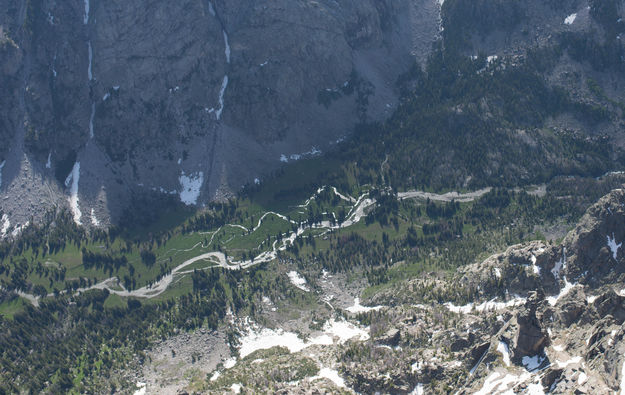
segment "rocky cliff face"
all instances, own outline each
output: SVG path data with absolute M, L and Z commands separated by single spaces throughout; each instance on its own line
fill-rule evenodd
M 622 249 L 625 202 L 625 190 L 619 188 L 607 195 L 589 209 L 578 225 L 559 244 L 534 242 L 511 247 L 504 253 L 493 256 L 481 263 L 467 266 L 449 280 L 417 279 L 408 288 L 430 287 L 433 294 L 440 294 L 437 290 L 446 290 L 448 295 L 461 295 L 456 302 L 413 305 L 413 309 L 394 307 L 390 316 L 407 317 L 390 324 L 399 333 L 401 347 L 414 347 L 413 351 L 403 351 L 418 356 L 410 374 L 397 371 L 398 383 L 409 382 L 408 389 L 416 385 L 428 392 L 445 392 L 445 388 L 453 388 L 461 393 L 583 393 L 612 393 L 623 389 L 625 374 L 625 350 L 623 340 L 625 318 L 623 280 L 625 257 Z M 356 378 L 356 385 L 379 382 L 377 389 L 383 385 L 384 377 L 374 375 L 361 382 Z M 364 367 L 362 363 L 348 368 L 348 374 L 356 376 Z M 383 303 L 392 296 L 380 294 L 375 301 Z M 473 302 L 466 304 L 459 299 L 467 298 Z
M 34 203 L 31 212 L 3 201 L 2 209 L 17 223 L 24 223 L 30 215 L 40 216 L 50 204 L 66 205 L 67 197 L 77 220 L 84 224 L 105 223 L 119 215 L 134 193 L 147 190 L 170 194 L 191 205 L 222 197 L 286 162 L 327 150 L 350 131 L 357 121 L 385 118 L 396 104 L 395 78 L 409 67 L 417 54 L 421 59 L 438 33 L 439 5 L 433 1 L 271 1 L 205 0 L 125 2 L 26 0 L 18 2 L 4 1 L 0 18 L 0 36 L 2 97 L 0 162 L 6 161 L 0 191 L 11 201 L 46 197 L 47 204 Z

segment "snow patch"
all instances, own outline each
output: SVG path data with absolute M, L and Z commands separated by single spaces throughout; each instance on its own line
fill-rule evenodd
M 581 356 L 576 356 L 564 362 L 560 361 L 557 361 L 557 364 L 559 368 L 564 368 L 571 364 L 577 364 L 581 362 L 582 358 Z
M 369 339 L 369 335 L 367 331 L 352 324 L 344 320 L 337 321 L 333 319 L 327 322 L 324 326 L 324 330 L 326 334 L 331 335 L 338 338 L 340 343 L 344 343 L 349 340 L 356 338 L 361 341 L 365 341 Z
M 588 377 L 586 373 L 581 371 L 578 377 L 578 385 L 582 385 L 587 381 Z
M 221 375 L 222 374 L 218 371 L 215 371 L 211 377 L 210 376 L 210 381 L 212 382 L 217 380 Z
M 418 383 L 414 389 L 410 394 L 411 395 L 425 395 L 424 386 L 422 383 Z
M 501 270 L 498 268 L 494 268 L 495 276 L 500 279 L 502 277 Z
M 242 386 L 243 385 L 239 384 L 236 383 L 231 385 L 231 389 L 233 393 L 238 394 L 241 392 Z
M 215 9 L 214 8 L 212 4 L 212 2 L 209 2 L 208 4 L 209 8 L 209 12 L 211 15 L 215 17 L 216 15 Z
M 550 296 L 546 298 L 548 302 L 551 306 L 555 306 L 560 299 L 568 294 L 577 284 L 573 284 L 568 282 L 568 280 L 564 276 L 564 281 L 565 285 L 561 290 L 559 294 L 554 296 Z
M 25 229 L 29 226 L 30 222 L 28 220 L 25 224 L 21 225 L 18 224 L 15 228 L 11 233 L 11 234 L 14 238 L 20 235 L 23 231 Z
M 182 187 L 182 191 L 180 193 L 180 200 L 187 205 L 195 205 L 199 197 L 201 188 L 203 184 L 203 173 L 201 171 L 195 174 L 190 174 L 188 177 L 183 171 L 179 179 L 179 181 Z
M 539 266 L 536 265 L 537 259 L 535 255 L 533 255 L 531 256 L 532 266 L 533 271 L 536 275 L 540 275 L 541 270 Z
M 533 371 L 539 368 L 539 367 L 543 362 L 545 358 L 545 357 L 538 355 L 532 357 L 526 356 L 525 355 L 522 359 L 522 363 L 525 368 L 529 371 Z
M 576 19 L 577 15 L 577 13 L 573 13 L 565 18 L 564 23 L 564 24 L 568 25 L 572 25 Z
M 236 358 L 230 358 L 224 362 L 223 365 L 225 369 L 229 369 L 235 366 L 236 364 Z
M 293 332 L 286 332 L 281 329 L 274 330 L 274 329 L 263 328 L 262 330 L 258 331 L 252 330 L 240 339 L 241 346 L 239 350 L 239 354 L 242 359 L 258 350 L 268 349 L 279 346 L 288 348 L 290 352 L 297 352 L 309 346 Z
M 51 167 L 51 153 L 50 151 L 47 159 L 46 165 L 45 165 L 47 169 L 50 169 Z
M 474 311 L 479 313 L 491 311 L 501 310 L 509 307 L 513 307 L 525 304 L 526 298 L 516 296 L 515 298 L 510 300 L 506 302 L 495 302 L 496 298 L 476 306 L 472 303 L 462 306 L 456 306 L 450 302 L 444 304 L 452 312 L 460 314 L 469 314 Z
M 590 295 L 592 296 L 587 296 L 587 303 L 590 304 L 594 303 L 594 302 L 597 298 L 599 296 L 594 296 Z
M 617 244 L 615 238 L 614 233 L 612 233 L 612 237 L 610 239 L 610 235 L 606 236 L 607 238 L 607 245 L 610 249 L 613 257 L 616 261 L 617 257 L 618 251 L 622 245 L 622 242 Z
M 95 214 L 95 210 L 93 207 L 91 210 L 91 219 L 92 225 L 96 227 L 100 226 L 100 223 Z
M 75 223 L 78 225 L 82 225 L 81 220 L 82 215 L 79 207 L 78 186 L 80 174 L 80 163 L 76 162 L 73 167 L 72 172 L 68 176 L 65 181 L 66 188 L 71 183 L 69 202 L 71 211 L 73 215 Z
M 360 300 L 359 298 L 355 298 L 354 303 L 354 305 L 347 308 L 346 310 L 350 312 L 355 314 L 360 313 L 365 313 L 371 311 L 376 311 L 382 308 L 384 306 L 375 306 L 373 307 L 363 306 L 360 304 Z
M 306 292 L 309 292 L 310 290 L 306 285 L 306 281 L 300 274 L 295 271 L 290 271 L 288 274 L 291 283 L 296 287 Z
M 340 377 L 338 371 L 336 370 L 325 367 L 322 367 L 319 371 L 318 375 L 312 377 L 308 380 L 312 381 L 323 378 L 327 379 L 334 383 L 337 387 L 344 388 L 346 387 L 344 380 Z
M 147 384 L 143 382 L 137 382 L 135 386 L 139 388 L 135 391 L 134 391 L 133 395 L 145 395 L 147 390 Z
M 503 361 L 505 365 L 509 367 L 511 365 L 508 344 L 500 340 L 497 347 L 497 351 L 501 353 L 503 357 Z
M 102 100 L 105 101 L 110 97 L 110 92 L 109 94 L 108 92 L 104 95 Z

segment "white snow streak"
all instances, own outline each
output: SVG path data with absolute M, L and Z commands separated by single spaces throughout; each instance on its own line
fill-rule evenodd
M 554 296 L 550 296 L 546 298 L 548 302 L 551 306 L 555 306 L 560 299 L 568 294 L 577 284 L 573 284 L 568 282 L 568 280 L 564 276 L 564 281 L 565 285 L 561 290 L 559 294 Z
M 218 101 L 219 103 L 219 107 L 215 112 L 217 120 L 220 120 L 222 113 L 224 109 L 224 98 L 225 92 L 227 88 L 229 79 L 227 75 L 225 75 L 222 84 L 220 92 Z
M 617 244 L 615 238 L 614 233 L 612 233 L 612 237 L 610 238 L 609 234 L 607 237 L 607 245 L 610 249 L 614 258 L 616 261 L 619 248 L 622 246 L 622 242 Z
M 509 367 L 511 364 L 510 358 L 508 345 L 504 342 L 500 340 L 497 347 L 497 351 L 501 353 L 503 357 L 503 361 L 505 365 Z
M 51 167 L 51 153 L 50 151 L 47 159 L 46 165 L 45 165 L 47 169 L 50 169 Z
M 89 130 L 90 138 L 94 138 L 94 124 L 93 124 L 96 110 L 95 103 L 92 103 L 90 118 L 89 125 Z
M 515 298 L 510 300 L 506 302 L 498 302 L 494 301 L 498 298 L 493 298 L 492 300 L 488 301 L 476 306 L 472 303 L 462 306 L 456 306 L 450 302 L 444 304 L 451 312 L 453 312 L 460 314 L 469 314 L 474 311 L 479 313 L 491 311 L 494 311 L 525 304 L 526 298 L 516 296 Z
M 84 17 L 83 21 L 85 25 L 89 23 L 89 18 L 90 4 L 90 0 L 84 0 L 84 8 L 85 14 L 84 12 Z
M 372 311 L 376 311 L 382 308 L 384 306 L 375 306 L 373 307 L 363 306 L 360 304 L 360 300 L 359 298 L 355 298 L 354 303 L 354 305 L 347 308 L 346 310 L 350 312 L 355 314 L 360 313 Z
M 76 224 L 81 225 L 81 217 L 82 215 L 79 207 L 78 186 L 80 174 L 80 163 L 76 162 L 73 167 L 72 171 L 65 181 L 65 185 L 68 186 L 71 181 L 70 195 L 69 200 L 70 207 Z

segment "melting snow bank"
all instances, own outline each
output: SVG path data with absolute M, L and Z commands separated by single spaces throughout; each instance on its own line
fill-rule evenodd
M 577 16 L 577 13 L 573 13 L 565 18 L 564 23 L 564 24 L 568 25 L 572 25 L 574 22 Z
M 0 164 L 0 188 L 2 184 L 2 170 L 5 165 L 6 161 L 2 161 Z
M 545 393 L 543 387 L 540 383 L 540 377 L 527 372 L 523 373 L 519 376 L 508 373 L 503 374 L 499 372 L 495 372 L 487 377 L 482 387 L 475 395 L 508 394 L 515 393 L 514 388 L 522 384 L 531 380 L 534 382 L 527 385 L 527 393 L 534 395 L 540 395 Z
M 324 325 L 322 334 L 316 337 L 312 337 L 306 341 L 300 338 L 297 334 L 279 329 L 260 328 L 255 323 L 246 322 L 247 330 L 239 340 L 240 344 L 239 349 L 239 354 L 242 359 L 258 350 L 269 349 L 278 346 L 285 347 L 292 353 L 300 351 L 310 346 L 317 345 L 331 345 L 335 342 L 342 344 L 349 340 L 356 338 L 362 341 L 370 339 L 366 329 L 360 328 L 344 320 L 331 319 Z M 231 363 L 229 367 L 224 363 L 225 368 L 233 367 L 235 363 Z
M 504 364 L 509 367 L 511 364 L 508 345 L 504 342 L 500 340 L 497 347 L 497 351 L 501 353 L 502 355 Z
M 354 305 L 347 308 L 346 310 L 350 312 L 355 314 L 360 313 L 372 311 L 376 311 L 382 308 L 384 306 L 375 306 L 373 307 L 363 306 L 360 304 L 360 300 L 359 298 L 355 298 L 354 303 Z
M 295 271 L 290 271 L 288 274 L 291 283 L 296 287 L 306 292 L 310 291 L 306 284 L 307 283 L 305 279 Z
M 288 163 L 290 161 L 297 161 L 303 158 L 312 157 L 314 157 L 319 155 L 323 152 L 314 147 L 310 150 L 310 151 L 298 154 L 291 154 L 290 156 L 284 155 L 286 154 L 281 154 L 280 159 L 280 161 L 284 163 Z
M 462 306 L 454 306 L 451 302 L 445 303 L 445 306 L 452 312 L 460 314 L 468 314 L 474 311 L 481 313 L 483 312 L 500 310 L 505 308 L 519 306 L 525 304 L 526 298 L 516 296 L 515 298 L 507 302 L 495 302 L 496 298 L 476 306 L 472 303 Z
M 565 285 L 561 290 L 559 294 L 554 296 L 550 296 L 546 298 L 548 302 L 551 306 L 555 306 L 557 304 L 558 300 L 567 295 L 577 284 L 572 284 L 567 281 L 566 277 L 565 276 L 564 281 Z
M 137 382 L 136 385 L 139 388 L 132 394 L 135 395 L 145 395 L 146 393 L 147 388 L 147 384 L 143 382 Z
M 93 78 L 92 69 L 92 63 L 93 53 L 91 43 L 89 40 L 88 45 L 88 56 L 89 60 L 88 69 L 88 78 L 90 82 Z
M 612 237 L 610 238 L 609 234 L 607 237 L 607 245 L 610 249 L 612 253 L 614 259 L 616 260 L 617 258 L 618 251 L 622 245 L 622 242 L 617 244 L 615 238 L 614 233 L 612 233 Z
M 419 383 L 410 394 L 413 395 L 425 395 L 424 386 L 422 383 Z
M 67 187 L 71 184 L 69 202 L 72 213 L 76 224 L 81 225 L 81 217 L 82 215 L 79 207 L 78 186 L 80 174 L 80 163 L 76 162 L 73 167 L 72 172 L 68 176 L 65 181 L 65 186 Z
M 182 191 L 180 193 L 180 200 L 187 205 L 192 205 L 196 204 L 200 194 L 200 190 L 202 186 L 203 182 L 203 172 L 199 171 L 201 172 L 187 176 L 183 171 L 180 177 L 179 176 L 179 181 L 182 187 Z
M 337 387 L 344 388 L 346 387 L 344 380 L 340 377 L 338 371 L 330 368 L 322 367 L 319 371 L 318 375 L 312 377 L 308 380 L 312 381 L 323 378 L 327 379 L 334 383 Z

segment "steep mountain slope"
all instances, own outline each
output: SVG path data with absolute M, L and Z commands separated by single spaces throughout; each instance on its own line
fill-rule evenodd
M 25 199 L 30 192 L 39 198 L 51 194 L 51 201 L 26 210 L 19 206 L 2 203 L 13 224 L 23 223 L 33 215 L 38 219 L 54 204 L 62 204 L 63 188 L 71 195 L 73 182 L 78 190 L 73 210 L 83 224 L 108 223 L 111 217 L 118 219 L 136 192 L 153 192 L 177 195 L 186 204 L 198 204 L 228 195 L 279 166 L 282 161 L 324 152 L 362 120 L 386 118 L 398 99 L 394 81 L 414 62 L 414 49 L 428 50 L 438 31 L 438 7 L 434 1 L 408 1 L 223 1 L 193 0 L 178 2 L 151 1 L 140 3 L 122 2 L 25 0 L 3 4 L 0 19 L 2 42 L 2 78 L 3 96 L 0 162 L 5 162 L 1 192 L 11 201 Z M 72 182 L 63 184 L 77 162 L 80 166 Z M 41 182 L 50 186 L 52 191 L 40 190 Z M 28 173 L 36 174 L 31 182 Z

